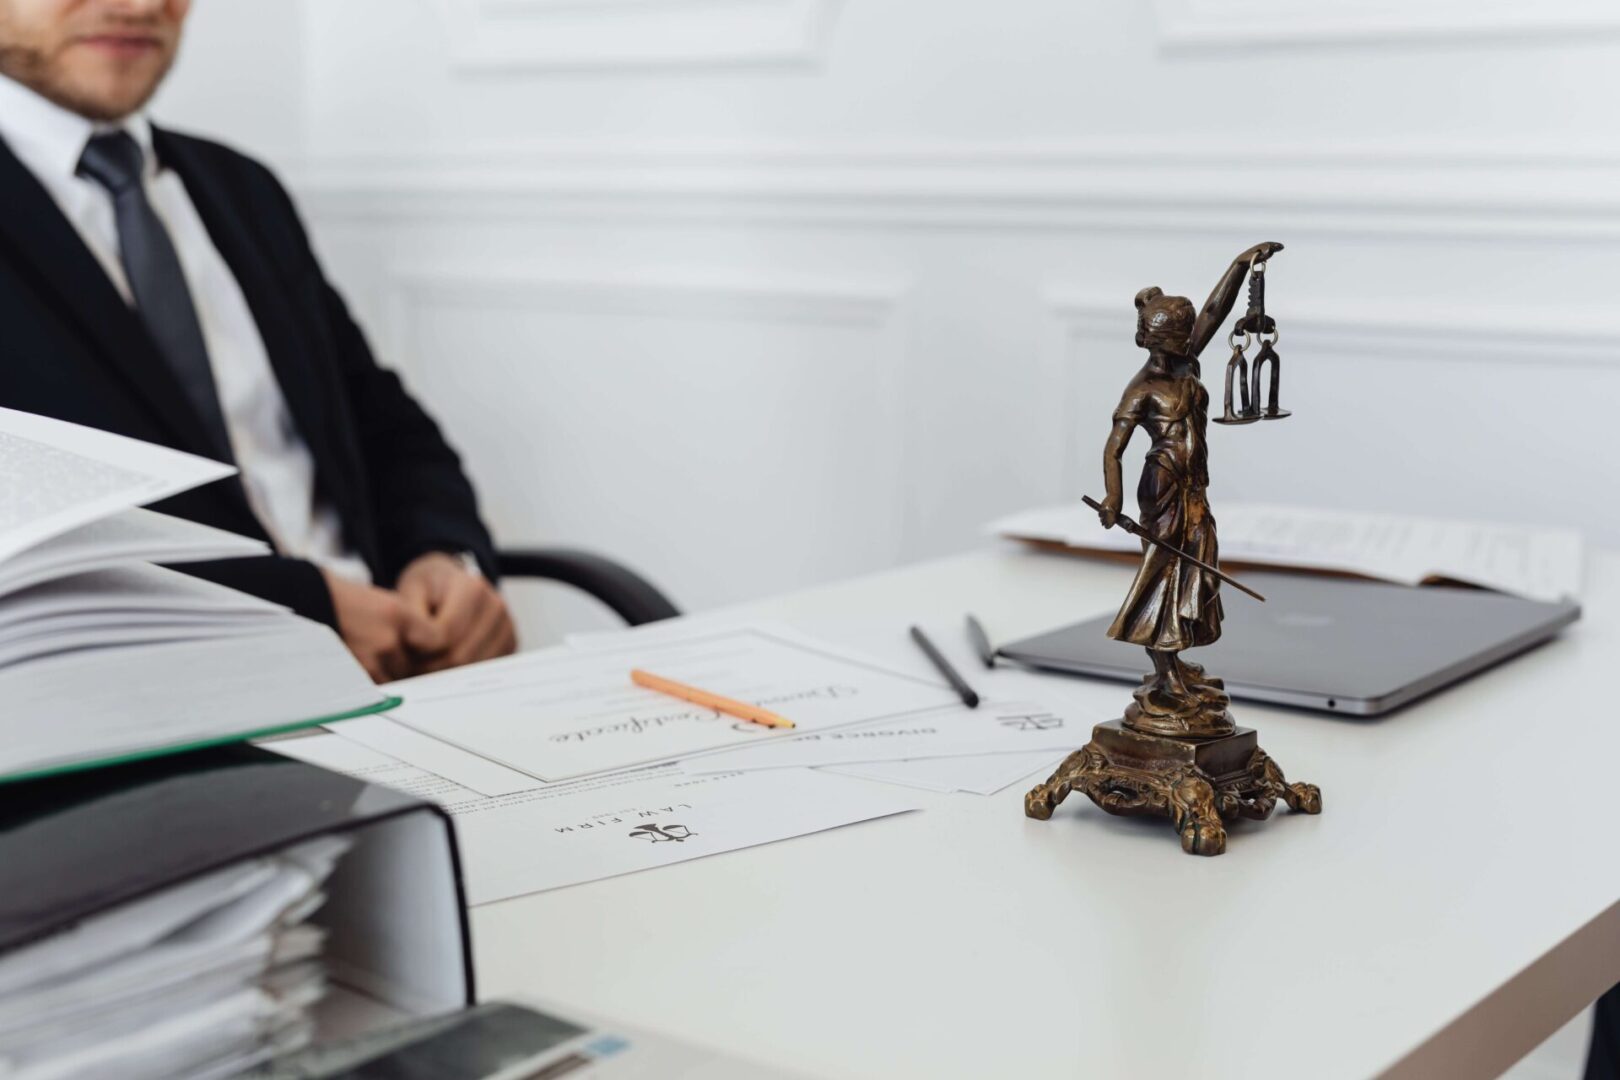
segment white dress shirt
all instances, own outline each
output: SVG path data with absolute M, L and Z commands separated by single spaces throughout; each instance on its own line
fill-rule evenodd
M 150 123 L 139 113 L 116 125 L 97 124 L 51 102 L 10 79 L 0 75 L 0 137 L 49 192 L 128 303 L 134 303 L 121 263 L 112 197 L 101 185 L 76 175 L 77 164 L 91 135 L 120 127 L 133 136 L 145 155 L 145 193 L 176 249 L 204 337 L 229 439 L 251 506 L 280 554 L 311 561 L 355 580 L 370 582 L 367 565 L 345 544 L 336 510 L 316 497 L 314 459 L 295 426 L 248 304 L 228 266 L 213 244 L 179 176 L 155 161 Z

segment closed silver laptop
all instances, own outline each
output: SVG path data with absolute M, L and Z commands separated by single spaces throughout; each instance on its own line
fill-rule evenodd
M 1580 607 L 1572 601 L 1546 603 L 1482 590 L 1444 587 L 1412 587 L 1298 574 L 1250 572 L 1242 579 L 1268 598 L 1263 605 L 1231 590 L 1223 591 L 1225 617 L 1220 641 L 1184 654 L 1224 680 L 1232 697 L 1365 716 L 1380 715 L 1545 642 L 1580 617 Z M 1000 647 L 996 655 L 1030 667 L 1136 682 L 1150 669 L 1143 649 L 1112 640 L 1105 634 L 1115 614 L 1113 610 L 1089 620 Z

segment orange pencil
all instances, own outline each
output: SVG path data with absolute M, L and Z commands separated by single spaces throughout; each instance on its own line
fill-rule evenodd
M 796 726 L 792 721 L 758 706 L 735 700 L 661 677 L 640 669 L 631 671 L 631 679 L 636 685 L 673 696 L 741 719 L 773 728 L 792 728 Z

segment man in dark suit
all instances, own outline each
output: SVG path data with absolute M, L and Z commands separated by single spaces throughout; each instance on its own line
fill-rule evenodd
M 516 646 L 510 616 L 494 584 L 493 548 L 457 456 L 396 376 L 376 363 L 358 327 L 320 268 L 289 196 L 265 167 L 219 144 L 154 128 L 141 112 L 173 62 L 190 0 L 0 0 L 0 404 L 232 461 L 240 475 L 164 501 L 155 509 L 272 542 L 276 555 L 184 567 L 188 571 L 275 601 L 333 626 L 376 679 L 398 677 L 508 653 Z

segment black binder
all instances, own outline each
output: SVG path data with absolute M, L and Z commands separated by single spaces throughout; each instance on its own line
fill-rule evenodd
M 459 855 L 451 822 L 441 808 L 395 791 L 242 743 L 14 784 L 0 788 L 0 953 L 47 936 L 86 917 L 220 868 L 325 835 L 349 834 L 355 842 L 327 884 L 328 901 L 312 920 L 328 928 L 326 955 L 333 979 L 413 1016 L 470 1006 L 475 990 Z

